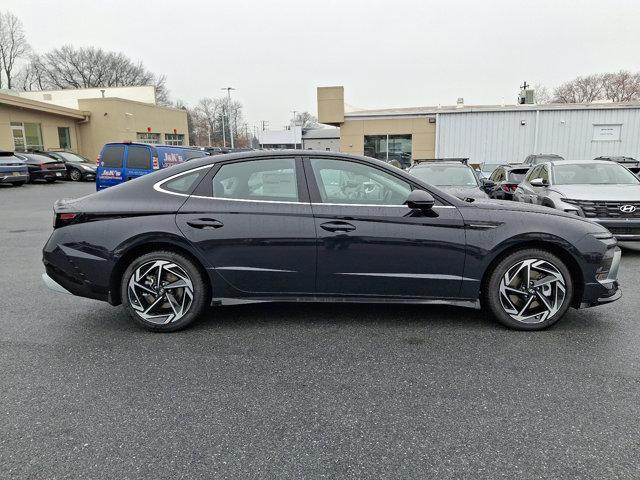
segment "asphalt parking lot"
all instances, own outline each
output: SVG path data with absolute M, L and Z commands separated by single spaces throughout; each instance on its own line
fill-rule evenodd
M 80 196 L 94 191 L 93 184 L 62 183 L 0 189 L 0 459 L 0 478 L 493 478 L 640 478 L 640 455 L 640 246 L 624 248 L 620 275 L 625 297 L 613 305 L 571 312 L 553 329 L 536 333 L 509 331 L 478 312 L 450 307 L 281 304 L 212 308 L 210 316 L 187 330 L 172 334 L 152 334 L 133 326 L 120 307 L 51 292 L 41 283 L 41 249 L 52 229 L 52 203 L 56 198 Z

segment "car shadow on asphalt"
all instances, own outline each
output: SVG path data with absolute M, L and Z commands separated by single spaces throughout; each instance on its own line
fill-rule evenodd
M 184 330 L 173 334 L 237 331 L 288 327 L 300 329 L 311 328 L 350 328 L 382 328 L 415 330 L 422 329 L 437 331 L 462 331 L 479 333 L 484 331 L 509 332 L 516 334 L 531 334 L 508 329 L 500 324 L 489 314 L 481 310 L 442 305 L 423 305 L 324 303 L 274 303 L 267 303 L 209 308 L 200 318 Z M 564 318 L 555 325 L 542 332 L 568 333 L 576 331 L 594 333 L 600 331 L 605 332 L 611 328 L 612 322 L 600 306 L 592 309 L 569 310 Z M 98 314 L 87 314 L 86 321 L 99 330 L 147 333 L 132 321 L 122 307 L 109 307 Z

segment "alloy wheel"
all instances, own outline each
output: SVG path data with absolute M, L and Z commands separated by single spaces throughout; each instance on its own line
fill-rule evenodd
M 537 259 L 527 259 L 517 263 L 509 268 L 502 278 L 500 284 L 500 301 L 505 312 L 513 319 L 521 323 L 532 324 L 543 322 L 559 311 L 563 304 L 566 296 L 566 282 L 560 271 L 551 263 L 545 260 Z
M 189 276 L 184 269 L 174 262 L 163 260 L 155 260 L 144 263 L 135 270 L 128 283 L 128 294 L 130 305 L 142 319 L 151 323 L 162 325 L 176 322 L 186 315 L 194 301 L 193 284 Z
M 82 176 L 80 171 L 76 169 L 72 169 L 70 173 L 70 179 L 73 181 L 80 181 Z

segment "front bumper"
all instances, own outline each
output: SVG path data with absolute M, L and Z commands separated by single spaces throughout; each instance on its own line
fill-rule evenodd
M 67 289 L 62 286 L 50 277 L 47 273 L 43 273 L 42 276 L 43 281 L 48 288 L 59 293 L 72 294 Z
M 617 277 L 621 259 L 621 249 L 617 246 L 613 248 L 613 257 L 608 271 L 607 278 L 586 283 L 585 285 L 580 308 L 586 308 L 613 302 L 621 298 L 622 294 L 619 285 Z
M 589 218 L 592 220 L 607 228 L 614 236 L 618 241 L 640 241 L 640 218 L 611 219 L 603 218 Z

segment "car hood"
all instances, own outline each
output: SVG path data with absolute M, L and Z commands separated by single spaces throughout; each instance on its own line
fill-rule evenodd
M 594 201 L 603 200 L 640 201 L 640 184 L 630 185 L 619 184 L 609 185 L 556 185 L 549 189 L 567 198 L 578 200 L 590 200 Z
M 543 206 L 520 202 L 512 201 L 488 199 L 484 200 L 476 200 L 468 205 L 485 209 L 509 211 L 535 213 L 564 217 L 572 220 L 581 221 L 596 225 L 596 223 L 588 219 L 573 214 L 565 213 L 564 211 Z
M 488 195 L 478 187 L 452 186 L 438 186 L 439 189 L 457 197 L 463 200 L 466 198 L 483 199 L 488 198 Z

